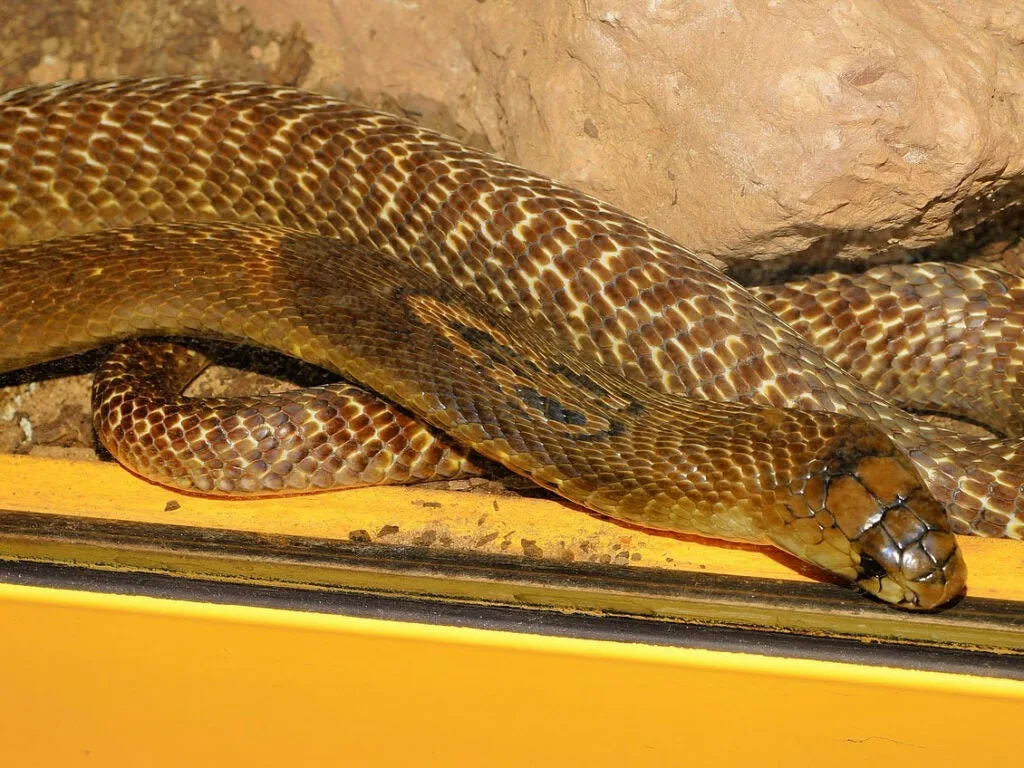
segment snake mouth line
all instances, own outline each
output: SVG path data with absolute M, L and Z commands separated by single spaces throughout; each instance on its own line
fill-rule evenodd
M 806 559 L 834 573 L 844 574 L 868 593 L 884 601 L 908 609 L 932 610 L 956 598 L 966 586 L 966 566 L 945 512 L 927 490 L 916 468 L 872 427 L 852 421 L 850 435 L 818 472 L 806 473 L 787 490 L 794 495 L 782 515 L 769 519 L 772 538 L 792 551 L 802 544 Z

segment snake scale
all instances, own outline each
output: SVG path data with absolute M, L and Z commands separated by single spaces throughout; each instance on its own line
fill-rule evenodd
M 1020 538 L 1024 532 L 1020 335 L 1024 288 L 1014 275 L 957 265 L 919 264 L 813 277 L 803 283 L 745 289 L 662 234 L 605 203 L 393 116 L 286 87 L 178 78 L 78 82 L 22 89 L 0 97 L 0 371 L 13 370 L 110 343 L 150 336 L 195 336 L 258 344 L 330 369 L 352 382 L 265 398 L 192 402 L 178 393 L 204 363 L 200 355 L 165 342 L 131 342 L 120 347 L 98 373 L 93 398 L 97 433 L 118 460 L 156 481 L 213 494 L 290 492 L 476 474 L 485 456 L 598 513 L 650 528 L 776 545 L 898 606 L 932 609 L 962 592 L 967 572 L 952 532 Z M 1006 437 L 971 439 L 928 423 L 889 401 L 976 418 Z

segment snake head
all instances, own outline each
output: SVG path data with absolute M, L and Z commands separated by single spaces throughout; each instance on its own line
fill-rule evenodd
M 966 566 L 943 507 L 932 497 L 910 461 L 897 451 L 890 440 L 870 425 L 851 420 L 849 435 L 829 448 L 831 454 L 821 465 L 788 485 L 789 497 L 775 508 L 774 519 L 767 520 L 770 536 L 776 544 L 811 563 L 858 584 L 865 591 L 886 602 L 908 609 L 934 609 L 958 596 L 966 584 Z

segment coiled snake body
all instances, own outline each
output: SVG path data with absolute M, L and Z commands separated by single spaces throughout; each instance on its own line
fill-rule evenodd
M 364 389 L 338 385 L 268 400 L 218 401 L 199 408 L 176 394 L 200 364 L 195 353 L 152 343 L 132 347 L 103 366 L 94 395 L 97 431 L 111 452 L 130 467 L 157 480 L 210 493 L 272 492 L 451 476 L 476 471 L 475 450 L 600 513 L 653 528 L 775 544 L 898 605 L 934 608 L 960 593 L 966 574 L 952 531 L 1020 537 L 1024 467 L 1019 439 L 970 440 L 918 420 L 843 370 L 738 285 L 666 237 L 604 203 L 391 116 L 288 88 L 185 79 L 137 79 L 28 88 L 0 98 L 0 370 L 10 370 L 115 341 L 151 335 L 192 335 L 258 343 L 328 368 Z M 1008 435 L 1020 429 L 1019 331 L 1024 288 L 1010 275 L 958 266 L 918 265 L 824 278 L 814 291 L 794 285 L 757 290 L 770 305 L 890 396 L 914 406 L 972 415 Z

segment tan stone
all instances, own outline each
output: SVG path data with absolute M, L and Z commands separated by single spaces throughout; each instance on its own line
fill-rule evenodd
M 298 21 L 314 45 L 313 67 L 303 84 L 422 114 L 424 120 L 472 137 L 515 162 L 587 190 L 651 222 L 698 252 L 736 265 L 800 253 L 805 259 L 858 258 L 881 249 L 922 247 L 972 225 L 1020 194 L 1024 169 L 1024 9 L 1019 0 L 868 0 L 768 2 L 761 0 L 618 1 L 379 0 L 244 0 L 257 23 L 285 30 Z
M 245 0 L 241 10 L 230 0 L 52 0 L 5 0 L 11 23 L 0 26 L 0 80 L 6 88 L 68 77 L 184 73 L 295 83 L 408 113 L 420 121 L 598 195 L 663 229 L 704 256 L 716 255 L 740 269 L 764 258 L 776 267 L 791 259 L 814 263 L 922 247 L 966 229 L 1022 195 L 1024 93 L 1024 7 L 1020 0 L 787 0 L 330 0 Z M 1024 218 L 1005 216 L 984 248 L 1005 250 Z

